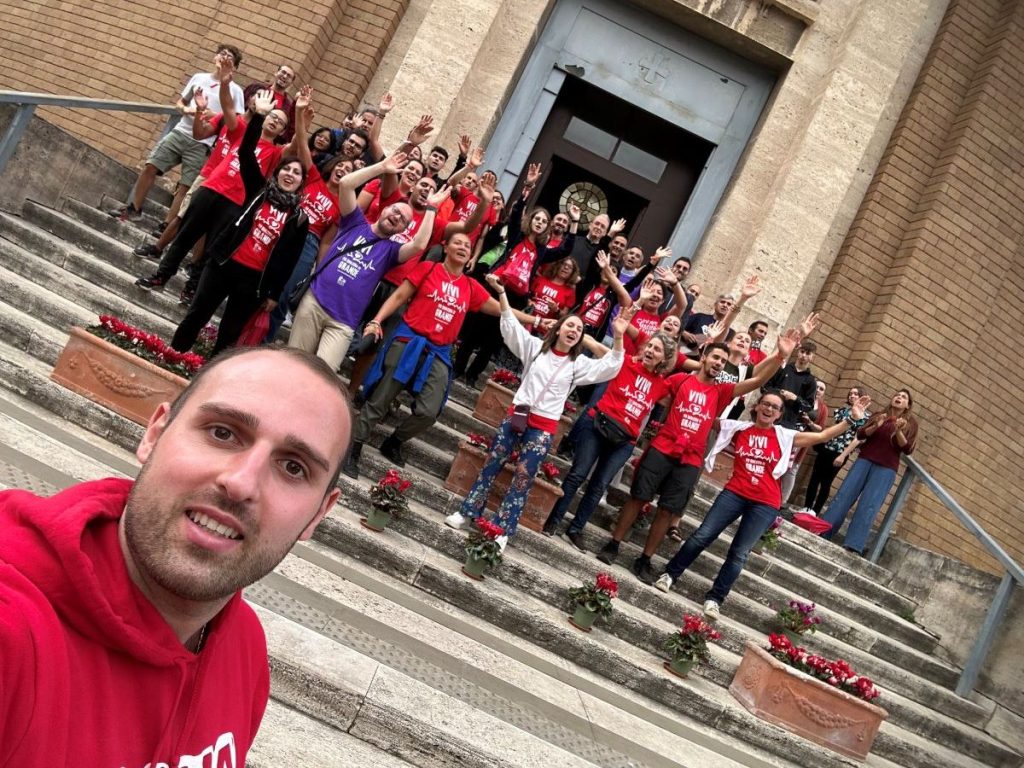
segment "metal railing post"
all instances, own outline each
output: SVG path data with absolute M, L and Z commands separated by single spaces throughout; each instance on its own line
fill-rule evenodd
M 898 518 L 899 513 L 909 494 L 916 478 L 912 468 L 907 466 L 880 527 L 868 558 L 871 563 L 877 564 Z
M 7 130 L 0 143 L 0 173 L 1 175 L 19 143 L 21 138 L 29 124 L 35 110 L 35 104 L 18 104 L 17 109 Z
M 182 117 L 176 113 L 169 116 L 162 130 L 160 137 L 161 139 L 171 132 Z
M 964 666 L 955 690 L 960 697 L 967 697 L 974 688 L 982 666 L 991 647 L 997 629 L 1001 623 L 1013 592 L 1014 578 L 1008 570 L 1001 581 L 977 639 Z

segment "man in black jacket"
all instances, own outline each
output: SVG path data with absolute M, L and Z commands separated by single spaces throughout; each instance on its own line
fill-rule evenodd
M 804 413 L 810 413 L 814 408 L 816 381 L 810 369 L 816 350 L 816 344 L 810 340 L 804 340 L 796 350 L 796 360 L 787 364 L 774 375 L 762 389 L 762 392 L 769 390 L 778 390 L 782 397 L 784 404 L 782 417 L 778 424 L 786 428 L 803 431 L 804 424 L 800 416 Z

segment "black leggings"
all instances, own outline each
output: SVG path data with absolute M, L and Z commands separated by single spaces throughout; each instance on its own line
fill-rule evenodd
M 175 275 L 186 255 L 203 236 L 207 237 L 207 250 L 218 234 L 238 216 L 243 208 L 224 196 L 205 187 L 200 187 L 196 192 L 174 239 L 168 247 L 158 265 L 156 276 L 166 281 Z
M 460 333 L 460 344 L 453 363 L 454 376 L 465 376 L 470 379 L 475 379 L 483 372 L 494 355 L 502 347 L 503 341 L 500 330 L 500 318 L 479 313 L 472 318 L 467 318 Z M 511 306 L 516 309 L 523 309 L 526 305 L 529 298 L 508 292 L 506 295 Z M 470 365 L 469 360 L 475 350 L 476 356 Z
M 810 508 L 817 512 L 821 511 L 828 499 L 834 479 L 842 467 L 835 467 L 833 463 L 840 453 L 818 445 L 816 452 L 816 456 L 808 484 L 805 499 L 805 507 Z
M 185 316 L 172 338 L 171 345 L 174 349 L 183 352 L 189 350 L 195 343 L 201 330 L 210 320 L 226 297 L 227 303 L 219 327 L 216 342 L 210 357 L 236 342 L 248 321 L 263 302 L 257 291 L 262 273 L 232 260 L 223 265 L 210 261 L 205 267 L 200 278 L 195 296 Z

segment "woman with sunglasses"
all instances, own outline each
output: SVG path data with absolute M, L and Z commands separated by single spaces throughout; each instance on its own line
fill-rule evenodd
M 725 560 L 711 588 L 705 595 L 703 610 L 706 618 L 713 621 L 719 618 L 721 606 L 742 571 L 750 551 L 776 518 L 781 505 L 781 479 L 787 469 L 794 449 L 826 442 L 851 428 L 863 415 L 870 402 L 868 396 L 860 397 L 851 407 L 849 416 L 841 422 L 819 432 L 800 432 L 775 425 L 782 415 L 784 402 L 778 390 L 769 390 L 762 394 L 752 411 L 753 421 L 746 422 L 724 419 L 713 448 L 705 459 L 705 469 L 710 472 L 714 467 L 716 456 L 730 445 L 734 453 L 733 472 L 728 482 L 716 498 L 702 523 L 682 545 L 654 585 L 666 593 L 699 555 L 716 540 L 732 522 L 740 520 Z

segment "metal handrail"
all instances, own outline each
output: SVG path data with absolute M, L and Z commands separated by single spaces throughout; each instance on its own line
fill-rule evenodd
M 169 132 L 180 118 L 177 108 L 163 104 L 143 102 L 132 102 L 72 96 L 58 96 L 49 94 L 9 91 L 0 91 L 0 104 L 17 104 L 17 110 L 0 143 L 0 174 L 2 174 L 29 124 L 37 106 L 47 106 L 77 109 L 99 109 L 109 111 L 118 111 L 163 114 L 169 115 L 161 136 Z
M 977 679 L 1009 604 L 1015 584 L 1024 585 L 1024 569 L 1000 545 L 952 496 L 921 464 L 911 457 L 903 456 L 902 461 L 906 469 L 884 517 L 868 558 L 870 562 L 877 564 L 890 537 L 900 512 L 907 499 L 914 484 L 918 480 L 934 494 L 974 536 L 1005 570 L 979 634 L 965 663 L 955 690 L 958 695 L 966 698 L 975 687 Z

